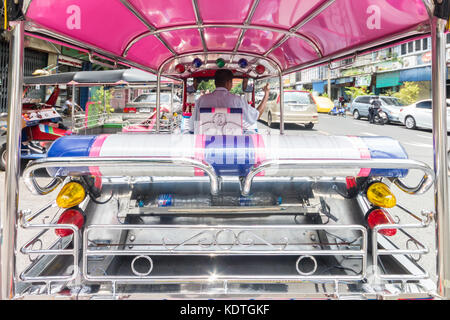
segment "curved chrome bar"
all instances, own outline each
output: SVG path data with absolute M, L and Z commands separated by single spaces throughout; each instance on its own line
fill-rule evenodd
M 257 174 L 271 167 L 281 167 L 284 169 L 296 169 L 296 168 L 316 170 L 310 176 L 337 176 L 330 173 L 330 169 L 353 169 L 357 168 L 386 169 L 406 169 L 410 170 L 415 169 L 423 171 L 424 175 L 421 182 L 415 187 L 406 187 L 397 177 L 394 182 L 400 189 L 411 194 L 422 194 L 429 190 L 435 180 L 435 175 L 433 170 L 427 165 L 419 161 L 404 159 L 384 159 L 362 160 L 303 160 L 292 159 L 288 160 L 272 160 L 264 162 L 250 171 L 244 180 L 241 192 L 244 197 L 249 195 L 253 179 Z
M 62 182 L 61 178 L 57 177 L 45 187 L 41 187 L 36 181 L 33 172 L 39 169 L 45 168 L 66 167 L 95 166 L 93 167 L 115 167 L 119 166 L 123 167 L 157 167 L 170 166 L 175 167 L 184 166 L 196 168 L 203 170 L 209 176 L 211 185 L 211 194 L 215 195 L 219 193 L 220 185 L 220 181 L 212 166 L 208 164 L 194 159 L 186 158 L 154 157 L 150 158 L 142 157 L 127 158 L 123 157 L 100 157 L 96 158 L 80 157 L 72 157 L 41 159 L 31 162 L 29 166 L 24 170 L 23 175 L 25 184 L 30 191 L 34 194 L 41 195 L 47 194 L 52 191 Z
M 418 192 L 423 189 L 425 184 L 427 183 L 428 176 L 425 174 L 417 186 L 413 187 L 410 187 L 406 185 L 400 180 L 397 178 L 390 179 L 398 188 L 406 193 L 411 194 L 424 193 L 422 192 Z

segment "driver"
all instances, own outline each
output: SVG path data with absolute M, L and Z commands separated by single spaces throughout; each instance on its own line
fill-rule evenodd
M 371 98 L 371 103 L 369 107 L 369 123 L 374 123 L 374 120 L 375 114 L 381 106 L 381 102 L 378 96 L 374 96 L 372 100 Z
M 75 110 L 79 111 L 83 111 L 81 107 L 73 101 L 72 97 L 70 96 L 69 96 L 66 101 L 62 108 L 62 111 L 64 115 L 70 115 L 72 112 L 72 108 L 75 107 Z
M 189 133 L 194 133 L 194 129 L 200 118 L 199 108 L 218 108 L 222 107 L 227 108 L 241 108 L 243 111 L 243 116 L 244 130 L 254 127 L 266 108 L 267 101 L 269 96 L 269 85 L 267 84 L 264 88 L 265 95 L 259 106 L 256 109 L 247 104 L 242 98 L 229 92 L 232 88 L 233 82 L 233 75 L 232 71 L 225 69 L 218 69 L 215 74 L 215 84 L 216 88 L 214 92 L 201 96 L 196 102 L 192 117 L 189 123 Z

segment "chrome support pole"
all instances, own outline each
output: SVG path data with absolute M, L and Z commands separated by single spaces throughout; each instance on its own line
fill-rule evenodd
M 159 135 L 160 131 L 160 117 L 161 119 L 160 110 L 160 102 L 161 84 L 161 76 L 162 70 L 161 68 L 158 72 L 157 77 L 157 84 L 156 103 L 156 131 Z
M 280 134 L 283 135 L 284 133 L 284 91 L 283 76 L 280 70 L 279 80 L 280 84 Z
M 106 114 L 107 110 L 106 104 L 107 106 L 106 95 L 106 87 L 104 84 L 103 89 L 103 98 L 104 110 L 104 114 Z
M 76 98 L 75 100 L 76 92 L 76 87 L 74 83 L 73 87 L 72 100 L 73 106 L 71 112 L 71 117 L 72 127 L 71 129 L 75 128 L 75 108 Z
M 2 207 L 0 223 L 1 224 L 0 239 L 1 244 L 0 255 L 0 300 L 11 299 L 15 296 L 15 264 L 16 260 L 15 255 L 17 233 L 17 221 L 19 194 L 19 187 L 21 148 L 22 108 L 22 104 L 24 53 L 24 22 L 20 21 L 13 27 L 10 53 L 10 67 L 8 91 L 8 100 L 9 110 L 8 117 L 7 158 L 5 184 L 5 199 Z
M 433 16 L 432 21 L 432 88 L 433 110 L 433 133 L 434 155 L 434 169 L 436 177 L 435 192 L 436 230 L 436 238 L 438 290 L 441 297 L 450 298 L 450 231 L 448 181 L 447 169 L 448 165 L 447 142 L 447 117 L 446 94 L 446 40 L 445 31 L 446 21 Z
M 331 99 L 331 66 L 332 65 L 328 64 L 328 71 L 327 86 L 327 90 L 328 98 Z
M 171 111 L 173 114 L 173 107 L 174 91 L 174 83 L 172 83 L 171 88 Z

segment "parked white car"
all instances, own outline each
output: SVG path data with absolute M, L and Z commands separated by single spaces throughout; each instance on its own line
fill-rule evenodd
M 134 113 L 135 112 L 142 113 L 150 113 L 156 109 L 156 93 L 147 93 L 139 95 L 136 99 L 126 104 L 126 109 L 135 109 Z M 171 93 L 163 92 L 161 94 L 161 108 L 166 108 L 171 113 L 175 112 L 180 113 L 182 109 L 182 104 L 181 100 L 178 96 L 174 95 L 173 98 L 173 104 L 171 101 Z
M 411 105 L 401 108 L 399 115 L 399 120 L 409 129 L 421 128 L 432 129 L 432 99 L 425 99 L 417 102 Z M 447 121 L 448 131 L 450 128 L 450 114 L 448 111 L 447 116 Z M 450 99 L 447 99 L 447 108 L 450 108 Z

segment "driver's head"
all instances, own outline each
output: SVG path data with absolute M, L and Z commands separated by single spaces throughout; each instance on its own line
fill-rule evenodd
M 233 75 L 232 71 L 225 69 L 220 69 L 216 71 L 214 79 L 215 79 L 215 86 L 218 87 L 223 87 L 227 89 L 227 90 L 231 90 L 232 89 L 233 81 Z

